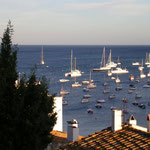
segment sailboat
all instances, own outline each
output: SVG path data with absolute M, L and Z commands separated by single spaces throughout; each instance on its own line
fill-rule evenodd
M 72 84 L 72 88 L 77 87 L 81 87 L 83 85 L 81 84 L 80 83 L 76 81 L 76 76 L 75 78 L 75 82 Z
M 138 67 L 138 68 L 140 71 L 144 69 L 143 64 L 143 58 L 142 61 L 141 66 Z
M 101 64 L 100 68 L 94 68 L 93 71 L 97 71 L 98 72 L 110 70 L 112 68 L 110 66 L 106 66 L 105 59 L 105 48 L 104 46 L 103 51 L 102 57 Z
M 104 81 L 103 86 L 107 86 L 108 84 L 105 79 L 105 74 L 104 77 Z
M 150 68 L 149 71 L 147 74 L 148 77 L 150 77 Z
M 108 67 L 113 68 L 114 68 L 118 65 L 112 61 L 111 58 L 111 48 L 110 51 L 108 59 L 106 66 L 106 67 L 110 68 Z
M 43 51 L 43 47 L 42 45 L 41 52 L 41 63 L 42 65 L 46 63 L 44 63 Z
M 66 95 L 70 93 L 68 90 L 64 90 L 63 86 L 60 91 L 60 95 Z
M 143 68 L 140 72 L 140 78 L 145 78 L 146 76 L 143 72 Z
M 91 78 L 91 70 L 90 72 L 89 81 L 87 80 L 82 81 L 82 84 L 88 84 L 93 82 L 93 80 Z
M 73 51 L 71 49 L 71 71 L 69 73 L 65 73 L 65 77 L 69 77 L 67 76 L 74 77 L 80 77 L 82 74 L 80 70 L 76 69 L 76 56 L 75 59 L 75 67 L 74 71 L 72 65 L 73 55 Z
M 150 65 L 150 53 L 145 52 L 147 53 L 146 54 L 145 65 Z
M 143 72 L 144 67 L 143 66 L 143 60 L 142 58 L 142 63 L 140 69 L 139 67 L 140 73 L 140 78 L 142 78 L 142 79 L 146 77 L 146 76 Z
M 121 65 L 121 63 L 118 55 L 117 65 Z
M 117 77 L 115 81 L 116 83 L 120 83 L 120 80 L 117 73 Z

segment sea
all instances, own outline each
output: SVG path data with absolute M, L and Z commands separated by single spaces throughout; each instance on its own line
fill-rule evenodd
M 79 134 L 82 136 L 87 136 L 95 132 L 111 126 L 112 122 L 112 112 L 111 107 L 115 107 L 117 109 L 123 109 L 124 107 L 123 98 L 128 99 L 128 103 L 125 103 L 125 108 L 127 112 L 125 115 L 125 120 L 127 121 L 133 113 L 138 125 L 146 127 L 147 114 L 150 114 L 150 107 L 147 102 L 150 102 L 150 88 L 143 88 L 143 85 L 147 84 L 148 77 L 139 80 L 141 82 L 131 81 L 129 79 L 129 75 L 133 74 L 135 78 L 140 75 L 140 73 L 137 66 L 133 66 L 132 63 L 137 61 L 141 63 L 143 58 L 143 62 L 145 62 L 146 57 L 146 53 L 150 53 L 150 46 L 146 45 L 91 45 L 43 45 L 44 65 L 40 65 L 41 57 L 41 45 L 20 45 L 17 56 L 17 70 L 21 76 L 25 74 L 29 76 L 33 68 L 37 68 L 36 69 L 37 78 L 41 79 L 43 75 L 47 78 L 49 86 L 49 94 L 55 94 L 60 97 L 60 91 L 62 87 L 66 90 L 71 92 L 63 98 L 69 104 L 63 106 L 63 131 L 67 131 L 67 121 L 74 119 L 78 120 L 79 126 Z M 82 85 L 81 87 L 73 88 L 71 86 L 75 81 L 75 78 L 65 77 L 65 73 L 70 72 L 71 50 L 73 51 L 73 65 L 75 56 L 76 58 L 76 68 L 82 71 L 82 76 L 77 78 L 76 79 L 80 83 L 84 80 L 89 80 L 90 72 L 93 68 L 99 68 L 102 57 L 102 53 L 105 46 L 106 54 L 106 62 L 111 48 L 112 54 L 112 61 L 117 62 L 119 56 L 121 67 L 129 70 L 129 74 L 123 74 L 119 75 L 120 81 L 121 79 L 120 85 L 122 86 L 122 90 L 118 91 L 114 90 L 117 86 L 114 80 L 107 76 L 107 72 L 92 72 L 91 77 L 94 81 L 97 87 L 94 89 L 92 89 L 88 92 L 84 92 L 83 89 L 87 85 Z M 106 102 L 101 104 L 103 108 L 97 109 L 95 106 L 97 101 L 105 98 Z M 81 104 L 82 97 L 87 94 L 91 95 L 88 103 Z M 102 92 L 106 87 L 103 86 L 104 80 L 108 82 L 107 88 L 111 89 L 109 94 L 105 94 Z M 139 107 L 132 104 L 135 100 L 140 103 L 144 104 L 146 106 L 145 110 Z M 129 94 L 128 91 L 131 85 L 133 85 L 137 88 L 133 92 Z M 150 71 L 144 63 L 144 74 L 146 74 Z M 135 94 L 139 91 L 142 97 L 138 99 L 135 98 Z M 61 83 L 58 79 L 69 79 L 69 82 Z M 115 94 L 117 98 L 113 99 L 107 98 L 112 94 Z M 88 114 L 86 110 L 91 109 L 94 111 L 93 114 Z M 112 75 L 115 77 L 117 75 Z

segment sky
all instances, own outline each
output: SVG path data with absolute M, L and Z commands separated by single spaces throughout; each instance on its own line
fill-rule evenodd
M 150 45 L 150 0 L 0 0 L 0 38 L 2 36 L 9 20 L 11 20 L 14 29 L 13 42 L 14 44 L 23 45 L 34 44 L 41 45 Z

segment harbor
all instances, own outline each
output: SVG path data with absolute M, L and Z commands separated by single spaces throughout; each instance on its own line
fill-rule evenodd
M 108 76 L 107 72 L 95 72 L 91 71 L 92 69 L 100 67 L 101 58 L 104 46 L 43 46 L 43 54 L 44 64 L 41 65 L 40 61 L 41 59 L 41 46 L 20 46 L 18 56 L 18 70 L 21 74 L 25 73 L 29 73 L 31 68 L 36 64 L 36 70 L 39 77 L 43 75 L 48 79 L 49 83 L 49 94 L 55 94 L 60 97 L 60 92 L 62 88 L 65 90 L 69 91 L 69 93 L 65 95 L 63 99 L 65 102 L 63 108 L 63 130 L 66 131 L 67 129 L 67 121 L 75 118 L 78 120 L 80 128 L 80 135 L 85 136 L 91 133 L 98 131 L 107 127 L 111 125 L 111 120 L 107 116 L 111 115 L 111 108 L 123 109 L 123 97 L 129 100 L 126 104 L 126 111 L 127 109 L 126 118 L 128 118 L 132 113 L 137 119 L 139 117 L 138 124 L 145 127 L 145 116 L 150 113 L 150 106 L 148 105 L 150 101 L 150 88 L 146 87 L 149 77 L 139 78 L 137 83 L 137 77 L 140 77 L 139 65 L 132 65 L 133 62 L 137 62 L 141 63 L 142 58 L 144 67 L 143 72 L 146 76 L 148 74 L 149 70 L 145 64 L 146 52 L 150 51 L 150 46 L 105 46 L 105 51 L 106 63 L 108 58 L 110 50 L 111 48 L 111 56 L 112 61 L 117 63 L 118 57 L 121 63 L 121 67 L 128 69 L 129 73 L 123 74 L 119 74 L 120 83 L 116 83 L 115 80 L 117 77 L 116 73 L 111 75 L 113 76 Z M 65 73 L 70 72 L 71 48 L 73 51 L 73 58 L 77 57 L 76 58 L 76 69 L 79 69 L 83 74 L 79 77 L 73 78 L 69 77 L 65 77 Z M 85 92 L 89 83 L 85 84 L 82 84 L 82 81 L 89 81 L 90 79 L 93 80 L 93 84 L 97 86 L 94 88 L 90 88 Z M 76 82 L 75 81 L 82 85 L 80 87 L 72 88 L 72 84 Z M 105 104 L 104 101 L 100 104 L 99 109 L 95 106 L 98 100 L 105 100 Z M 136 98 L 136 94 L 139 90 L 142 98 Z M 131 81 L 129 78 L 131 74 L 135 77 Z M 135 100 L 140 105 L 134 105 Z M 89 108 L 93 113 L 88 113 Z M 108 91 L 110 92 L 103 93 L 104 90 Z M 104 79 L 107 85 L 103 85 L 104 83 Z M 83 100 L 84 95 L 86 98 Z M 86 96 L 91 95 L 87 98 Z M 91 75 L 89 75 L 90 70 Z

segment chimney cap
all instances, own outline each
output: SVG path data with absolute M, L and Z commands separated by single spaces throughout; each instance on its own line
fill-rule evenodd
M 149 122 L 150 118 L 150 114 L 147 115 L 147 119 Z
M 78 124 L 77 120 L 75 119 L 70 120 L 72 121 L 67 121 L 69 125 L 70 124 Z

